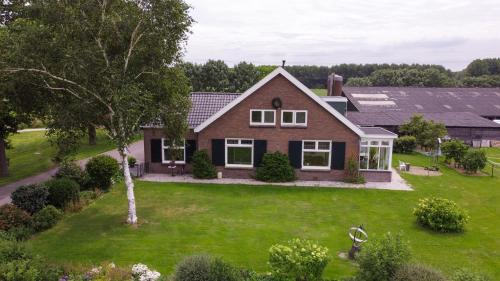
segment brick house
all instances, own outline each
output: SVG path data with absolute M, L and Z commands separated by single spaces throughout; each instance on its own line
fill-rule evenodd
M 183 144 L 176 145 L 163 138 L 161 124 L 152 124 L 143 127 L 146 171 L 150 173 L 167 173 L 172 160 L 168 153 L 171 145 L 180 150 L 182 156 L 174 162 L 185 171 L 190 172 L 190 161 L 194 151 L 203 149 L 207 150 L 213 163 L 224 178 L 248 178 L 253 176 L 256 167 L 260 164 L 264 153 L 278 151 L 288 155 L 299 179 L 304 180 L 341 180 L 345 178 L 348 159 L 352 159 L 359 163 L 360 169 L 367 181 L 391 181 L 392 142 L 398 136 L 382 128 L 372 127 L 360 127 L 345 118 L 347 99 L 341 96 L 342 88 L 341 81 L 332 75 L 329 80 L 329 96 L 319 97 L 282 68 L 278 68 L 242 94 L 228 93 L 191 93 L 192 107 L 188 117 L 189 130 Z

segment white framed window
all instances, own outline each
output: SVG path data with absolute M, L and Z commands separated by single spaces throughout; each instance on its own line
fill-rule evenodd
M 307 125 L 307 110 L 282 110 L 281 113 L 281 126 L 288 127 L 306 127 Z
M 255 126 L 275 126 L 276 122 L 276 110 L 267 110 L 254 109 L 250 110 L 250 125 Z
M 360 156 L 359 160 L 360 170 L 390 170 L 391 164 L 392 144 L 392 140 L 362 140 L 360 146 Z
M 225 139 L 225 167 L 248 168 L 253 167 L 253 152 L 254 148 L 253 143 L 254 143 L 253 139 L 246 139 L 230 138 Z
M 331 141 L 319 140 L 303 140 L 302 145 L 302 169 L 315 169 L 330 170 L 331 164 Z
M 175 163 L 178 164 L 185 164 L 186 153 L 185 146 L 185 140 L 183 140 L 183 142 L 181 146 L 176 146 L 175 143 L 173 145 L 170 140 L 163 138 L 162 139 L 162 163 L 167 164 L 171 163 L 173 159 L 172 158 L 172 154 L 176 155 L 175 159 Z M 176 150 L 172 153 L 174 151 L 171 150 Z

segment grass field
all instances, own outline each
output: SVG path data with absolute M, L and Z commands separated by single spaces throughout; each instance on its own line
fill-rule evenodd
M 402 175 L 414 187 L 415 191 L 389 191 L 385 190 L 294 188 L 260 186 L 152 183 L 137 181 L 136 193 L 140 223 L 138 228 L 130 227 L 123 222 L 126 216 L 126 197 L 123 185 L 119 184 L 109 193 L 80 213 L 67 217 L 54 228 L 35 237 L 29 242 L 35 250 L 52 261 L 89 264 L 110 261 L 123 265 L 141 262 L 152 266 L 163 273 L 171 272 L 175 264 L 184 257 L 196 253 L 208 253 L 219 256 L 233 263 L 263 272 L 269 269 L 266 264 L 269 246 L 296 237 L 302 237 L 316 240 L 330 249 L 333 258 L 326 270 L 326 276 L 331 278 L 349 275 L 355 271 L 355 265 L 338 257 L 338 252 L 349 250 L 350 242 L 346 234 L 348 227 L 363 224 L 371 238 L 379 236 L 388 231 L 395 232 L 401 231 L 411 244 L 415 261 L 431 265 L 450 275 L 456 268 L 467 267 L 485 272 L 492 276 L 500 276 L 500 228 L 497 224 L 500 213 L 499 204 L 500 177 L 472 177 L 463 175 L 442 165 L 443 176 L 433 177 Z M 469 211 L 471 219 L 464 234 L 437 234 L 417 226 L 412 211 L 419 199 L 428 196 L 439 196 L 454 200 Z M 395 155 L 394 164 L 401 160 L 424 167 L 430 162 L 423 155 L 414 154 L 410 155 Z
M 327 89 L 311 89 L 313 92 L 319 96 L 326 96 L 327 94 Z
M 8 177 L 0 178 L 0 186 L 10 183 L 15 181 L 50 169 L 56 165 L 51 160 L 56 152 L 55 147 L 51 146 L 46 136 L 44 131 L 36 131 L 34 132 L 24 132 L 12 135 L 10 138 L 13 149 L 7 150 L 7 155 L 10 160 L 9 170 L 10 174 Z M 113 144 L 102 131 L 97 131 L 97 145 L 93 146 L 88 145 L 86 139 L 82 139 L 81 146 L 73 156 L 77 160 L 85 158 L 110 150 L 114 148 Z

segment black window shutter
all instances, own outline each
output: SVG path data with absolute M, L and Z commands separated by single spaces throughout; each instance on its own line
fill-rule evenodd
M 192 157 L 197 148 L 196 145 L 196 141 L 194 140 L 186 140 L 185 143 L 186 163 L 191 163 Z
M 225 140 L 223 139 L 212 139 L 212 163 L 216 166 L 224 166 L 225 164 Z
M 331 168 L 335 170 L 344 170 L 345 157 L 346 143 L 344 142 L 332 142 L 332 151 L 331 155 L 332 159 L 331 160 Z
M 302 166 L 302 141 L 289 141 L 289 148 L 288 152 L 290 163 L 294 168 L 296 168 L 300 169 Z
M 267 140 L 254 140 L 254 167 L 257 167 L 261 165 L 262 159 L 264 155 L 267 151 Z
M 156 163 L 161 163 L 162 161 L 162 140 L 160 139 L 151 139 L 151 162 Z

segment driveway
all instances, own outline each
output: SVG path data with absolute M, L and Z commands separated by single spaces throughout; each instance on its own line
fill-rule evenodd
M 11 202 L 10 197 L 11 193 L 21 186 L 43 182 L 49 180 L 57 172 L 58 168 L 57 167 L 52 169 L 30 177 L 22 179 L 18 181 L 0 187 L 0 206 Z M 141 140 L 130 145 L 129 150 L 130 150 L 130 154 L 136 158 L 138 162 L 144 162 L 144 156 L 143 141 Z M 101 154 L 110 156 L 120 161 L 120 156 L 117 150 L 112 150 Z M 78 161 L 79 166 L 84 167 L 90 158 L 86 158 Z

